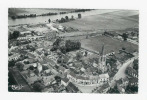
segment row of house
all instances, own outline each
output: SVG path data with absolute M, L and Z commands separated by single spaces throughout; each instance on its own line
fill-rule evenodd
M 19 59 L 20 58 L 20 54 L 17 53 L 15 54 L 11 56 L 10 55 L 8 61 L 10 61 L 14 60 L 15 61 Z
M 70 71 L 67 75 L 67 78 L 72 82 L 82 85 L 88 85 L 97 84 L 101 84 L 105 83 L 109 81 L 109 76 L 106 72 L 106 74 L 102 74 L 98 76 L 90 76 L 84 77 L 86 76 L 80 76 L 75 74 L 71 72 Z
M 136 70 L 131 67 L 127 67 L 126 71 L 126 75 L 127 74 L 135 78 L 138 78 L 138 74 Z
M 17 40 L 28 40 L 32 41 L 37 40 L 44 40 L 44 36 L 28 36 L 24 37 L 18 37 Z

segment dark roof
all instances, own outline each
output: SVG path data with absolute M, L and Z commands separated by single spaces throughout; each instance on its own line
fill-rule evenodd
M 79 90 L 74 84 L 70 82 L 67 86 L 66 88 L 70 91 L 73 92 L 77 93 L 78 91 L 79 93 Z
M 131 67 L 127 67 L 126 71 L 128 72 L 126 73 L 130 72 L 128 73 L 133 73 L 137 75 L 138 74 L 136 70 Z
M 129 78 L 129 83 L 137 83 L 138 81 L 138 79 L 136 78 Z
M 66 84 L 69 80 L 67 78 L 62 78 L 62 79 Z
M 29 53 L 28 52 L 28 56 L 32 58 L 36 58 L 33 54 Z
M 100 87 L 99 92 L 101 92 L 105 89 L 109 87 L 110 87 L 108 83 L 107 83 L 105 84 L 104 84 Z
M 119 85 L 123 83 L 122 80 L 123 79 L 120 79 L 116 81 Z
M 69 73 L 69 74 L 74 77 L 76 77 L 76 75 L 72 72 Z

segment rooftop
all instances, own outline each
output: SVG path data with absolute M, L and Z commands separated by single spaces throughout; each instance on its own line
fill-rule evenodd
M 101 92 L 109 87 L 110 87 L 108 83 L 104 84 L 100 87 L 98 91 Z
M 66 84 L 69 80 L 67 78 L 62 78 L 62 79 Z
M 66 88 L 70 91 L 73 92 L 77 93 L 78 91 L 79 93 L 79 90 L 74 84 L 70 82 L 67 86 Z

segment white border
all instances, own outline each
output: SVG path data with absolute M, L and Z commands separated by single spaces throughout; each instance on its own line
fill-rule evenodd
M 146 0 L 95 0 L 67 0 L 18 0 L 1 0 L 0 3 L 0 48 L 1 46 L 0 53 L 0 97 L 5 100 L 30 100 L 28 99 L 37 100 L 43 99 L 48 100 L 52 100 L 57 99 L 55 100 L 60 100 L 62 99 L 67 100 L 71 99 L 72 100 L 79 99 L 90 100 L 95 99 L 93 100 L 102 99 L 115 99 L 124 100 L 122 99 L 129 100 L 146 100 L 147 98 L 147 71 L 147 65 L 146 67 L 147 58 L 146 60 L 147 54 L 147 45 L 146 47 L 147 41 L 147 19 Z M 13 7 L 32 8 L 32 7 L 37 8 L 82 8 L 103 9 L 126 9 L 139 10 L 140 16 L 140 31 L 139 35 L 140 37 L 139 50 L 140 54 L 139 61 L 139 94 L 130 95 L 128 94 L 124 95 L 120 94 L 119 95 L 113 94 L 58 94 L 48 93 L 50 94 L 42 93 L 9 93 L 7 88 L 8 84 L 7 80 L 8 78 L 8 66 L 7 68 L 8 54 L 7 46 L 8 44 L 7 40 L 8 24 L 8 9 L 9 7 Z

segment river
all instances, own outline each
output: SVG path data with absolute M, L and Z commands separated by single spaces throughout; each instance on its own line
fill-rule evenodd
M 117 10 L 106 10 L 100 9 L 102 10 L 97 9 L 99 10 L 94 10 L 83 12 L 77 12 L 64 14 L 59 15 L 61 14 L 49 16 L 40 16 L 32 18 L 27 18 L 15 19 L 15 20 L 9 17 L 8 18 L 8 24 L 11 25 L 27 24 L 32 24 L 47 23 L 49 18 L 50 20 L 51 18 L 51 21 L 58 19 L 61 19 L 63 16 L 65 19 L 65 16 L 68 16 L 70 19 L 73 14 L 74 18 L 77 18 L 79 13 L 83 14 L 82 15 L 82 17 L 86 17 L 87 16 L 101 14 L 115 11 L 119 11 Z

